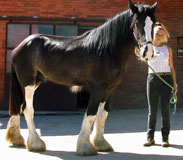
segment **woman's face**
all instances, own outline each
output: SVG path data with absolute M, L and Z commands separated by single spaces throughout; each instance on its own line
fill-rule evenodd
M 154 29 L 154 33 L 153 37 L 154 39 L 154 43 L 160 44 L 164 43 L 165 37 L 166 36 L 163 30 L 164 29 L 158 28 L 160 27 L 155 27 Z

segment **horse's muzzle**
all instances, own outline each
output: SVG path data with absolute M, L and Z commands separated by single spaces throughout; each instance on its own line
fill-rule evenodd
M 145 44 L 147 45 L 143 45 L 140 50 L 141 55 L 141 59 L 142 61 L 146 61 L 150 60 L 153 56 L 153 49 L 152 44 Z

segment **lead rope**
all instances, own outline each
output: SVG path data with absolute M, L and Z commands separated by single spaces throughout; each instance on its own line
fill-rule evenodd
M 172 89 L 172 95 L 170 99 L 170 103 L 173 104 L 174 104 L 173 110 L 173 114 L 177 113 L 176 112 L 177 106 L 176 107 L 177 99 L 177 95 L 173 86 L 172 86 L 168 83 L 160 76 L 156 73 L 154 69 L 146 62 L 148 61 L 145 61 L 146 65 L 150 68 L 151 68 L 151 69 L 158 78 L 169 87 Z

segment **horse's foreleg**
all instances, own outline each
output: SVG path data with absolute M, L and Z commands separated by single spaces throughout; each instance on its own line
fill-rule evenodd
M 105 140 L 104 136 L 104 132 L 105 124 L 108 114 L 108 112 L 104 109 L 105 103 L 105 102 L 101 103 L 100 104 L 100 105 L 98 109 L 97 115 L 94 127 L 93 136 L 94 136 L 92 142 L 92 143 L 98 152 L 99 151 L 107 152 L 109 151 L 113 151 L 113 149 L 109 143 Z
M 35 86 L 29 86 L 25 87 L 25 93 L 26 107 L 24 111 L 24 113 L 28 128 L 29 132 L 29 135 L 27 145 L 27 149 L 30 151 L 45 151 L 46 149 L 45 143 L 41 140 L 38 134 L 37 134 L 33 119 L 34 119 L 34 114 L 33 103 L 33 99 L 35 88 L 36 90 Z
M 87 115 L 86 113 L 82 124 L 82 125 L 80 133 L 78 137 L 77 143 L 77 147 L 76 151 L 78 155 L 96 155 L 97 153 L 93 145 L 91 144 L 90 139 L 91 128 L 96 117 L 97 116 L 87 116 Z
M 78 155 L 96 155 L 97 153 L 96 149 L 90 141 L 91 128 L 96 118 L 96 114 L 98 109 L 99 104 L 104 93 L 102 86 L 93 86 L 91 91 L 90 92 L 90 97 L 87 109 L 87 111 L 84 118 L 81 129 L 80 133 L 78 137 L 77 145 L 77 149 L 76 151 Z
M 8 123 L 7 127 L 6 136 L 6 140 L 11 143 L 15 146 L 25 146 L 24 140 L 20 133 L 20 115 L 15 115 L 11 117 Z

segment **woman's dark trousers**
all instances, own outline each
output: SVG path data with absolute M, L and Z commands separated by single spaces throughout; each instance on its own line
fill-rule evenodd
M 163 139 L 168 139 L 168 136 L 170 132 L 170 104 L 169 104 L 171 93 L 171 88 L 169 87 L 159 79 L 156 75 L 152 74 L 149 74 L 147 78 L 147 96 L 149 113 L 148 114 L 148 123 L 147 138 L 154 139 L 154 134 L 156 126 L 157 113 L 158 107 L 159 97 L 161 100 L 161 116 L 162 122 L 161 131 Z M 162 78 L 170 84 L 172 85 L 173 83 L 172 76 L 170 75 L 163 75 Z

